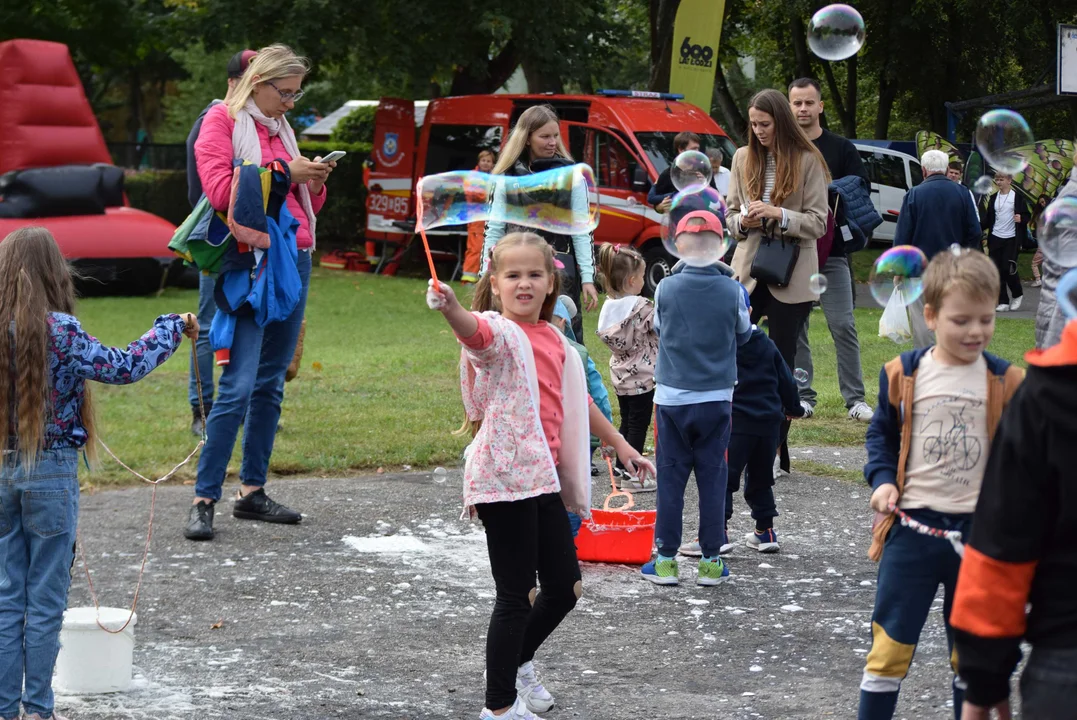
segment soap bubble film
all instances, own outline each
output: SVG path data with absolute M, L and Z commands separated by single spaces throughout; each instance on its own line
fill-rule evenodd
M 588 233 L 597 227 L 599 219 L 599 204 L 593 172 L 587 164 L 578 164 L 522 176 L 491 175 L 475 171 L 456 171 L 423 177 L 418 184 L 423 206 L 421 224 L 424 229 L 491 221 L 508 223 L 565 235 Z
M 673 185 L 679 192 L 695 192 L 709 186 L 713 175 L 713 169 L 709 158 L 701 151 L 686 151 L 681 153 L 675 158 L 670 170 L 670 177 Z
M 669 211 L 663 215 L 661 230 L 663 245 L 667 253 L 691 266 L 700 267 L 712 265 L 721 260 L 730 248 L 732 240 L 731 236 L 725 228 L 726 206 L 720 195 L 714 188 L 708 186 L 697 192 L 680 192 L 673 197 Z M 700 233 L 686 234 L 679 246 L 674 236 L 677 223 L 690 213 L 699 210 L 709 211 L 715 215 L 722 227 L 722 233 L 718 235 L 711 233 Z
M 987 161 L 996 171 L 1011 175 L 1021 172 L 1028 164 L 1028 153 L 1031 149 L 1022 147 L 1033 144 L 1033 137 L 1027 121 L 1019 114 L 1011 110 L 995 109 L 984 114 L 978 121 L 975 132 L 975 140 L 977 148 Z
M 826 292 L 828 286 L 828 282 L 825 276 L 820 273 L 815 273 L 809 279 L 809 289 L 815 294 L 820 295 Z
M 992 177 L 987 175 L 983 175 L 976 179 L 972 188 L 975 193 L 981 195 L 987 195 L 995 193 L 997 190 Z
M 1038 246 L 1047 260 L 1065 270 L 1077 267 L 1077 197 L 1066 196 L 1058 199 L 1049 205 L 1043 212 L 1039 220 Z
M 926 255 L 916 247 L 905 245 L 891 248 L 880 255 L 874 264 L 869 277 L 869 287 L 874 298 L 880 306 L 885 307 L 896 289 L 901 292 L 899 299 L 902 305 L 907 306 L 919 298 L 923 291 L 923 277 L 928 263 Z
M 819 58 L 830 61 L 840 61 L 856 55 L 864 44 L 866 37 L 865 25 L 862 17 L 858 11 L 846 4 L 832 4 L 817 11 L 810 20 L 808 27 L 808 45 L 812 52 Z

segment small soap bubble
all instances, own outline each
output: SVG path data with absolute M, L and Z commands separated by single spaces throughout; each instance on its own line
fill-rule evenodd
M 857 10 L 846 4 L 832 4 L 817 11 L 810 20 L 808 27 L 808 46 L 818 58 L 830 61 L 840 61 L 856 55 L 864 44 L 866 37 L 864 20 Z
M 793 373 L 793 377 L 800 386 L 804 386 L 806 387 L 809 383 L 809 379 L 808 374 L 806 370 L 801 368 L 796 368 Z
M 1054 201 L 1043 212 L 1039 221 L 1038 245 L 1044 257 L 1064 270 L 1077 267 L 1077 197 L 1065 196 Z
M 670 178 L 675 188 L 681 192 L 696 192 L 710 185 L 713 174 L 713 170 L 710 160 L 707 155 L 699 151 L 686 151 L 681 153 L 675 158 L 670 170 Z
M 960 257 L 963 251 L 963 249 L 958 243 L 954 243 L 950 245 L 949 250 L 952 255 L 956 257 Z
M 434 469 L 433 474 L 433 478 L 436 483 L 442 483 L 446 482 L 447 478 L 447 472 L 445 468 L 439 466 Z
M 423 206 L 421 225 L 425 229 L 490 221 L 509 223 L 558 234 L 571 235 L 591 232 L 597 227 L 599 219 L 598 195 L 592 168 L 581 163 L 521 176 L 491 175 L 475 171 L 453 171 L 420 178 L 419 189 Z
M 1073 269 L 1066 273 L 1060 280 L 1056 288 L 1056 295 L 1057 301 L 1063 313 L 1068 320 L 1077 320 L 1077 269 Z
M 874 264 L 869 279 L 869 287 L 874 298 L 879 305 L 885 308 L 896 289 L 901 291 L 900 300 L 902 305 L 907 306 L 919 298 L 923 291 L 923 278 L 928 262 L 925 254 L 915 246 L 902 245 L 891 248 L 880 255 Z
M 820 273 L 814 273 L 809 279 L 809 289 L 815 294 L 820 295 L 826 292 L 828 286 L 828 282 L 825 276 Z
M 978 121 L 975 132 L 975 142 L 978 150 L 996 171 L 1011 175 L 1021 172 L 1028 164 L 1028 150 L 1021 147 L 1033 144 L 1033 137 L 1027 121 L 1018 113 L 1008 109 L 997 109 L 986 112 Z
M 707 186 L 696 192 L 679 192 L 673 198 L 669 210 L 663 217 L 661 230 L 663 245 L 667 252 L 690 266 L 701 267 L 712 265 L 722 260 L 731 245 L 731 237 L 725 229 L 726 207 L 724 201 L 714 188 Z M 679 239 L 676 232 L 677 226 L 692 212 L 706 212 L 712 215 L 710 227 L 705 225 L 707 218 L 689 219 L 689 232 L 682 232 Z M 693 226 L 701 229 L 692 231 Z
M 976 180 L 973 184 L 973 192 L 980 195 L 988 195 L 996 192 L 997 188 L 992 177 L 987 175 L 983 175 L 976 179 Z

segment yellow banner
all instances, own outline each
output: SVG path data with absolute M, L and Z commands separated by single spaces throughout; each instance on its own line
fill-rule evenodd
M 696 105 L 709 115 L 711 108 L 712 95 L 724 14 L 725 0 L 681 0 L 675 21 L 671 63 L 670 92 L 684 95 L 686 101 Z

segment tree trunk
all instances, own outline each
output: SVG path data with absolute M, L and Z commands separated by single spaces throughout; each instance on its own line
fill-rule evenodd
M 489 94 L 501 87 L 512 75 L 520 64 L 520 55 L 515 42 L 510 40 L 495 57 L 488 61 L 484 67 L 479 68 L 469 65 L 461 66 L 455 69 L 449 95 L 483 94 Z
M 897 94 L 897 83 L 891 79 L 887 77 L 888 72 L 886 66 L 880 73 L 878 111 L 875 126 L 874 135 L 875 139 L 886 139 L 892 110 Z
M 807 31 L 803 19 L 799 13 L 794 12 L 790 21 L 790 35 L 793 47 L 795 62 L 795 77 L 789 80 L 805 77 L 813 77 L 813 71 L 807 45 Z
M 525 58 L 522 63 L 523 71 L 528 84 L 528 93 L 542 93 L 549 92 L 562 95 L 564 88 L 561 78 L 540 67 L 533 59 Z
M 857 137 L 858 125 L 858 58 L 854 55 L 846 61 L 847 74 L 845 107 L 847 115 L 847 119 L 843 121 L 845 136 L 851 139 Z
M 834 106 L 835 112 L 842 127 L 845 127 L 847 113 L 842 94 L 837 84 L 832 65 L 829 61 L 823 61 L 822 65 L 828 88 L 830 92 L 831 102 Z
M 140 74 L 137 68 L 132 68 L 128 76 L 128 109 L 127 132 L 128 142 L 134 143 L 138 141 L 138 133 L 142 126 L 142 99 Z
M 669 92 L 674 24 L 680 0 L 650 0 L 649 11 L 651 42 L 651 55 L 650 60 L 651 70 L 648 89 L 657 92 Z
M 714 92 L 718 106 L 725 121 L 722 126 L 726 131 L 739 145 L 745 143 L 747 139 L 748 125 L 729 88 L 721 62 L 716 63 Z

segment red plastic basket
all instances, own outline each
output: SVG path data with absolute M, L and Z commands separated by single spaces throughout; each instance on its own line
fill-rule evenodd
M 577 555 L 580 561 L 641 565 L 651 560 L 654 541 L 656 510 L 631 511 L 614 511 L 593 509 L 591 518 L 583 522 L 576 539 Z

